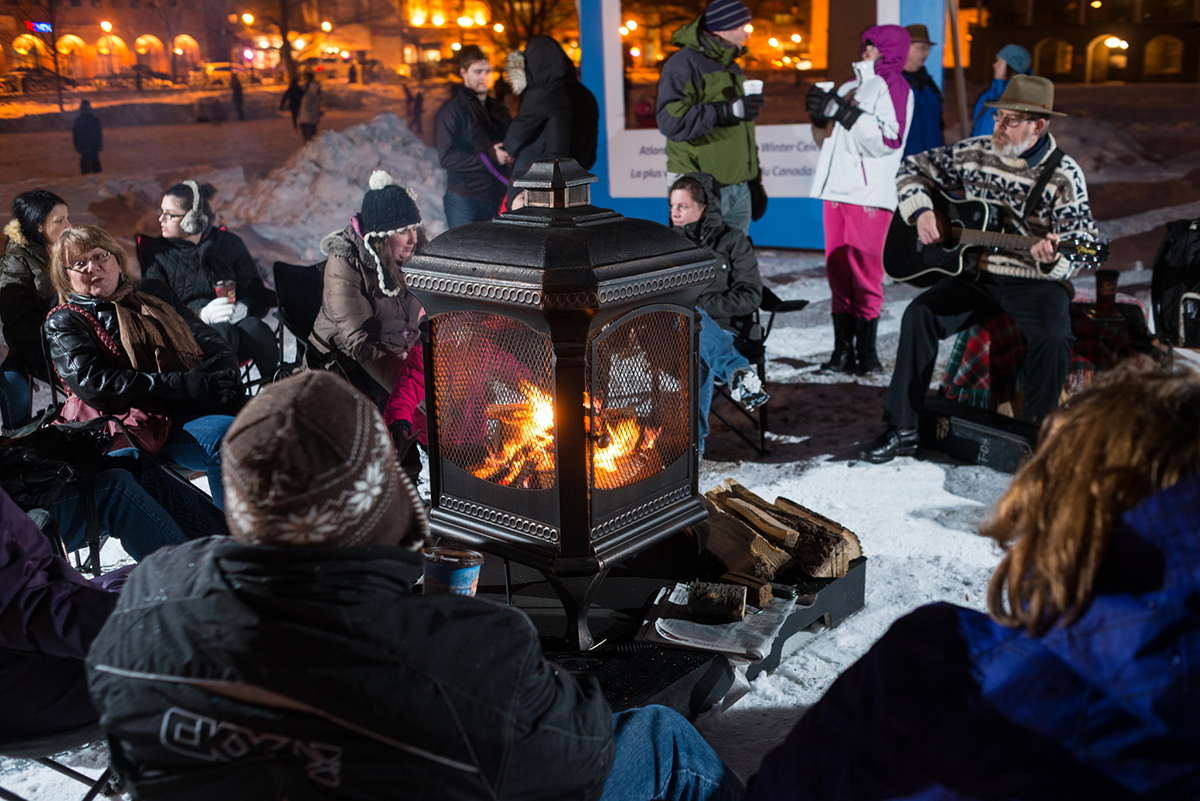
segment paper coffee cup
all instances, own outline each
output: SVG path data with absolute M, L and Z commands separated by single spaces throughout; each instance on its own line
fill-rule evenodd
M 815 84 L 816 88 L 822 91 L 827 93 L 833 90 L 835 86 L 835 81 L 820 81 Z
M 474 596 L 477 588 L 481 566 L 484 560 L 483 553 L 463 548 L 443 547 L 424 548 L 423 594 L 452 594 Z
M 761 80 L 745 80 L 743 84 L 744 93 L 747 95 L 758 95 L 762 93 L 764 82 Z

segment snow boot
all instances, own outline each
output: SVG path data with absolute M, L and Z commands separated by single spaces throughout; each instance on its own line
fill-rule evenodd
M 876 350 L 876 339 L 878 318 L 866 319 L 854 317 L 854 328 L 856 365 L 854 371 L 858 375 L 865 376 L 877 374 L 883 372 L 883 367 Z
M 832 314 L 832 319 L 835 337 L 834 349 L 829 360 L 820 365 L 820 370 L 836 372 L 853 372 L 855 365 L 853 343 L 855 328 L 856 318 L 852 313 Z
M 757 374 L 752 366 L 744 366 L 736 370 L 731 377 L 730 386 L 730 396 L 747 411 L 753 411 L 767 402 L 768 397 Z
M 877 464 L 888 462 L 898 456 L 912 456 L 918 452 L 920 439 L 918 429 L 902 429 L 895 426 L 889 426 L 886 431 L 862 448 L 859 457 L 866 461 Z

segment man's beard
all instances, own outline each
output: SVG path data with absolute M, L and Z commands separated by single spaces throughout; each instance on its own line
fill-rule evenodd
M 1037 139 L 1036 134 L 1032 134 L 1024 140 L 1020 142 L 1014 142 L 1005 134 L 998 132 L 994 132 L 992 136 L 992 143 L 994 152 L 998 155 L 1004 158 L 1017 158 L 1031 148 L 1035 143 Z M 1000 144 L 996 138 L 1003 135 L 1008 143 L 1006 144 Z

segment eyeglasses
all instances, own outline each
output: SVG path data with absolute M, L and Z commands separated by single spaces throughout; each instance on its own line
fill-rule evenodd
M 1029 118 L 1006 115 L 999 111 L 995 111 L 992 115 L 997 129 L 1002 129 L 1008 127 L 1014 127 L 1022 123 L 1031 122 Z
M 165 210 L 160 210 L 159 219 L 167 218 L 168 220 L 173 219 L 178 219 L 183 218 L 187 214 L 178 214 L 169 212 Z
M 112 258 L 112 254 L 106 251 L 101 251 L 87 257 L 76 260 L 68 265 L 68 269 L 78 272 L 83 272 L 91 265 L 99 268 L 103 268 L 109 263 Z

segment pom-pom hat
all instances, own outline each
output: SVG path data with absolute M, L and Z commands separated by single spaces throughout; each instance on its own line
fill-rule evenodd
M 394 297 L 400 293 L 400 287 L 389 287 L 390 282 L 385 279 L 385 271 L 375 247 L 371 246 L 371 239 L 385 239 L 391 235 L 420 227 L 422 223 L 415 201 L 416 191 L 395 184 L 391 175 L 383 170 L 376 170 L 370 176 L 369 189 L 364 197 L 360 214 L 361 234 L 376 265 L 379 286 L 386 295 Z

